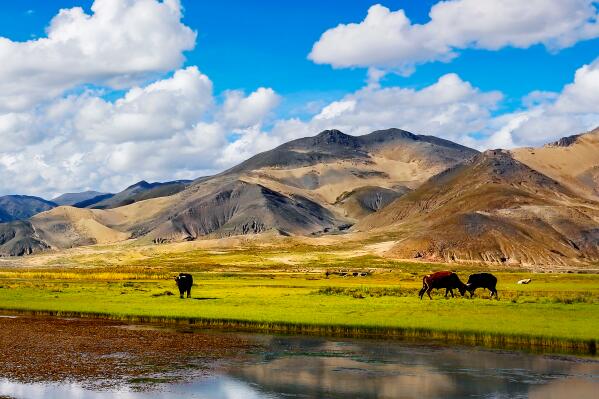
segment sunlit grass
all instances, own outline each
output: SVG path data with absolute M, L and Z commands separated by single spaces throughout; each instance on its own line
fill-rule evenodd
M 146 318 L 159 321 L 178 320 L 194 320 L 199 324 L 216 324 L 221 327 L 249 326 L 253 329 L 276 330 L 282 328 L 292 331 L 294 325 L 301 331 L 332 333 L 336 331 L 373 332 L 381 336 L 403 334 L 413 336 L 433 336 L 478 337 L 479 342 L 505 340 L 554 346 L 569 342 L 585 343 L 599 338 L 599 290 L 588 286 L 598 286 L 596 277 L 560 275 L 553 281 L 533 280 L 536 288 L 519 286 L 514 283 L 518 275 L 500 274 L 499 292 L 501 300 L 490 300 L 487 293 L 480 291 L 475 299 L 456 298 L 447 300 L 441 295 L 435 295 L 433 301 L 418 299 L 419 278 L 410 274 L 394 274 L 355 278 L 314 276 L 309 274 L 289 275 L 281 274 L 226 276 L 215 274 L 195 274 L 196 286 L 193 290 L 194 299 L 179 299 L 175 285 L 167 276 L 157 280 L 123 279 L 127 274 L 101 281 L 101 274 L 81 273 L 79 279 L 70 278 L 76 273 L 66 274 L 69 278 L 51 279 L 34 274 L 9 278 L 6 271 L 0 280 L 0 308 L 13 310 L 55 312 L 66 315 L 92 315 L 127 319 Z M 544 288 L 546 283 L 551 288 L 560 287 L 559 291 Z M 582 279 L 582 287 L 577 286 Z
M 417 298 L 423 275 L 435 270 L 455 270 L 465 283 L 470 273 L 488 269 L 488 266 L 409 262 L 386 258 L 357 249 L 354 243 L 314 246 L 291 242 L 287 246 L 245 245 L 241 248 L 196 248 L 193 243 L 173 246 L 143 246 L 127 244 L 117 248 L 108 246 L 37 258 L 37 266 L 0 268 L 0 308 L 28 312 L 42 312 L 65 315 L 120 318 L 130 320 L 195 323 L 202 326 L 302 333 L 399 337 L 423 337 L 499 346 L 514 344 L 525 346 L 544 346 L 591 351 L 599 337 L 599 275 L 571 273 L 533 273 L 516 268 L 491 270 L 498 278 L 499 301 L 489 299 L 489 293 L 479 289 L 474 299 L 461 298 L 445 299 L 439 294 L 432 300 Z M 192 272 L 195 278 L 194 299 L 180 300 L 172 277 L 179 272 Z M 532 277 L 531 285 L 517 285 L 517 280 Z

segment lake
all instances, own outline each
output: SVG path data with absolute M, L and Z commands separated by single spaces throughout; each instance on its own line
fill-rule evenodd
M 597 398 L 599 390 L 599 363 L 596 359 L 588 359 L 565 356 L 554 356 L 461 347 L 438 346 L 389 341 L 276 336 L 257 334 L 210 333 L 215 334 L 237 335 L 256 344 L 255 348 L 260 348 L 242 356 L 222 359 L 208 373 L 184 382 L 155 383 L 146 385 L 95 388 L 77 383 L 26 383 L 0 379 L 0 397 L 36 399 L 105 398 L 155 399 L 162 398 L 350 398 L 548 398 L 563 398 L 574 399 Z

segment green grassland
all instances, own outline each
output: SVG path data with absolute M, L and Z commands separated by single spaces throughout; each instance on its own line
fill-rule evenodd
M 481 265 L 464 266 L 406 262 L 384 258 L 371 253 L 355 253 L 343 245 L 334 247 L 299 245 L 285 249 L 248 247 L 242 250 L 202 249 L 184 246 L 171 252 L 159 247 L 133 247 L 110 252 L 99 246 L 91 253 L 73 254 L 69 257 L 54 257 L 40 266 L 0 268 L 0 308 L 5 311 L 41 313 L 71 316 L 105 317 L 125 320 L 191 323 L 200 326 L 297 333 L 408 338 L 429 338 L 502 347 L 512 346 L 595 353 L 599 334 L 599 275 L 582 273 L 536 273 L 519 269 L 502 269 L 493 271 L 498 277 L 499 300 L 489 299 L 489 293 L 479 290 L 475 299 L 457 297 L 446 299 L 440 291 L 431 300 L 418 298 L 422 275 L 434 270 L 454 269 L 465 281 L 469 273 L 489 268 Z M 180 299 L 172 276 L 181 270 L 194 273 L 193 299 Z M 521 278 L 533 278 L 530 285 L 515 284 Z M 352 271 L 367 272 L 366 276 L 352 277 Z M 327 278 L 325 271 L 334 273 Z

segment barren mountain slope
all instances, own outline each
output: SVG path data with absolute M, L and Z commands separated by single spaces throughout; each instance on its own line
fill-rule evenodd
M 256 156 L 229 170 L 215 176 L 197 179 L 184 190 L 165 197 L 144 200 L 143 193 L 149 192 L 143 181 L 104 202 L 93 205 L 111 209 L 76 212 L 64 207 L 54 212 L 46 213 L 31 220 L 39 236 L 50 247 L 61 248 L 92 243 L 110 242 L 121 239 L 145 236 L 158 242 L 211 236 L 216 237 L 272 231 L 279 234 L 306 235 L 319 234 L 343 230 L 366 214 L 378 211 L 391 201 L 419 185 L 429 177 L 450 166 L 470 158 L 479 152 L 451 142 L 428 136 L 419 136 L 396 128 L 356 137 L 334 130 L 325 131 L 316 136 L 295 140 Z M 119 204 L 129 203 L 131 199 L 138 202 L 129 205 L 114 207 Z
M 518 160 L 536 170 L 558 181 L 578 194 L 590 199 L 599 200 L 599 128 L 587 133 L 563 138 L 555 142 L 539 148 L 520 148 L 511 151 L 514 157 Z
M 307 198 L 297 195 L 285 195 L 260 185 L 239 180 L 235 180 L 214 190 L 204 190 L 202 186 L 197 192 L 182 201 L 169 211 L 169 216 L 156 228 L 151 228 L 150 235 L 157 240 L 186 239 L 210 235 L 219 237 L 244 234 L 252 234 L 273 231 L 283 234 L 298 234 L 303 235 L 332 230 L 342 225 L 342 221 L 336 218 L 332 212 Z
M 305 191 L 305 195 L 310 196 L 317 202 L 335 204 L 343 193 L 367 186 L 376 186 L 392 190 L 397 186 L 416 187 L 435 174 L 455 164 L 470 158 L 478 153 L 474 150 L 445 140 L 429 136 L 416 135 L 399 129 L 388 129 L 361 136 L 350 136 L 336 130 L 325 131 L 316 136 L 292 141 L 265 153 L 260 154 L 224 173 L 237 173 L 260 179 L 261 183 L 268 186 L 272 181 Z
M 91 200 L 93 198 L 100 196 L 106 195 L 108 194 L 96 191 L 83 191 L 85 192 L 65 193 L 52 199 L 51 201 L 58 205 L 66 205 L 73 206 L 78 203 L 85 201 Z
M 176 195 L 176 204 L 162 215 L 135 228 L 135 235 L 144 235 L 151 232 L 156 240 L 179 238 L 194 238 L 210 234 L 220 236 L 254 233 L 272 230 L 285 234 L 311 234 L 329 232 L 342 229 L 363 215 L 381 209 L 391 196 L 400 196 L 407 191 L 405 186 L 415 187 L 437 172 L 475 155 L 476 151 L 451 142 L 427 136 L 419 136 L 397 129 L 390 129 L 356 137 L 334 130 L 325 131 L 316 136 L 295 140 L 253 157 L 239 165 L 214 177 L 198 179 L 186 190 Z M 348 211 L 339 202 L 339 197 L 349 191 L 374 186 L 386 193 L 384 201 Z
M 391 189 L 375 186 L 365 186 L 344 193 L 340 195 L 334 205 L 343 209 L 346 215 L 358 219 L 362 218 L 372 213 L 379 211 L 396 199 L 412 190 L 404 186 L 395 187 Z
M 17 256 L 26 255 L 45 250 L 49 248 L 48 244 L 43 241 L 36 232 L 35 229 L 29 221 L 14 221 L 12 222 L 4 223 L 0 224 L 0 256 Z
M 106 226 L 101 218 L 102 211 L 82 209 L 66 206 L 62 206 L 39 214 L 30 219 L 31 222 L 40 238 L 51 247 L 60 249 L 83 245 L 110 243 L 125 240 L 129 238 L 130 234 L 112 229 Z
M 503 263 L 542 264 L 561 264 L 578 261 L 585 262 L 599 259 L 599 204 L 583 199 L 556 181 L 532 169 L 516 160 L 506 151 L 494 149 L 437 175 L 415 190 L 396 200 L 379 212 L 363 219 L 353 229 L 364 231 L 378 229 L 398 232 L 402 238 L 388 253 L 401 258 L 421 258 L 451 261 L 485 261 Z
M 85 204 L 84 207 L 96 209 L 110 209 L 128 205 L 136 202 L 154 198 L 169 196 L 177 193 L 185 189 L 191 182 L 187 180 L 179 180 L 177 181 L 149 183 L 145 181 L 138 182 L 128 187 L 124 190 L 102 200 L 100 196 L 96 197 L 101 201 Z M 74 205 L 81 207 L 82 202 Z

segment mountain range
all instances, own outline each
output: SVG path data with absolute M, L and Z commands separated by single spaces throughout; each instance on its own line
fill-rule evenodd
M 8 222 L 16 220 L 27 219 L 36 214 L 53 208 L 58 205 L 55 203 L 38 197 L 22 195 L 7 195 L 5 196 L 0 196 L 0 223 L 4 222 Z
M 502 264 L 556 264 L 597 262 L 599 256 L 599 130 L 565 138 L 542 147 L 481 152 L 434 136 L 417 135 L 400 129 L 388 129 L 353 137 L 336 130 L 326 130 L 317 135 L 288 142 L 272 150 L 259 154 L 224 172 L 190 181 L 159 183 L 140 182 L 115 195 L 91 192 L 56 197 L 48 209 L 27 218 L 13 217 L 0 225 L 0 255 L 20 255 L 84 245 L 138 239 L 156 243 L 247 234 L 271 233 L 285 235 L 366 234 L 373 237 L 392 235 L 396 239 L 385 255 L 400 258 L 468 262 L 490 262 Z

